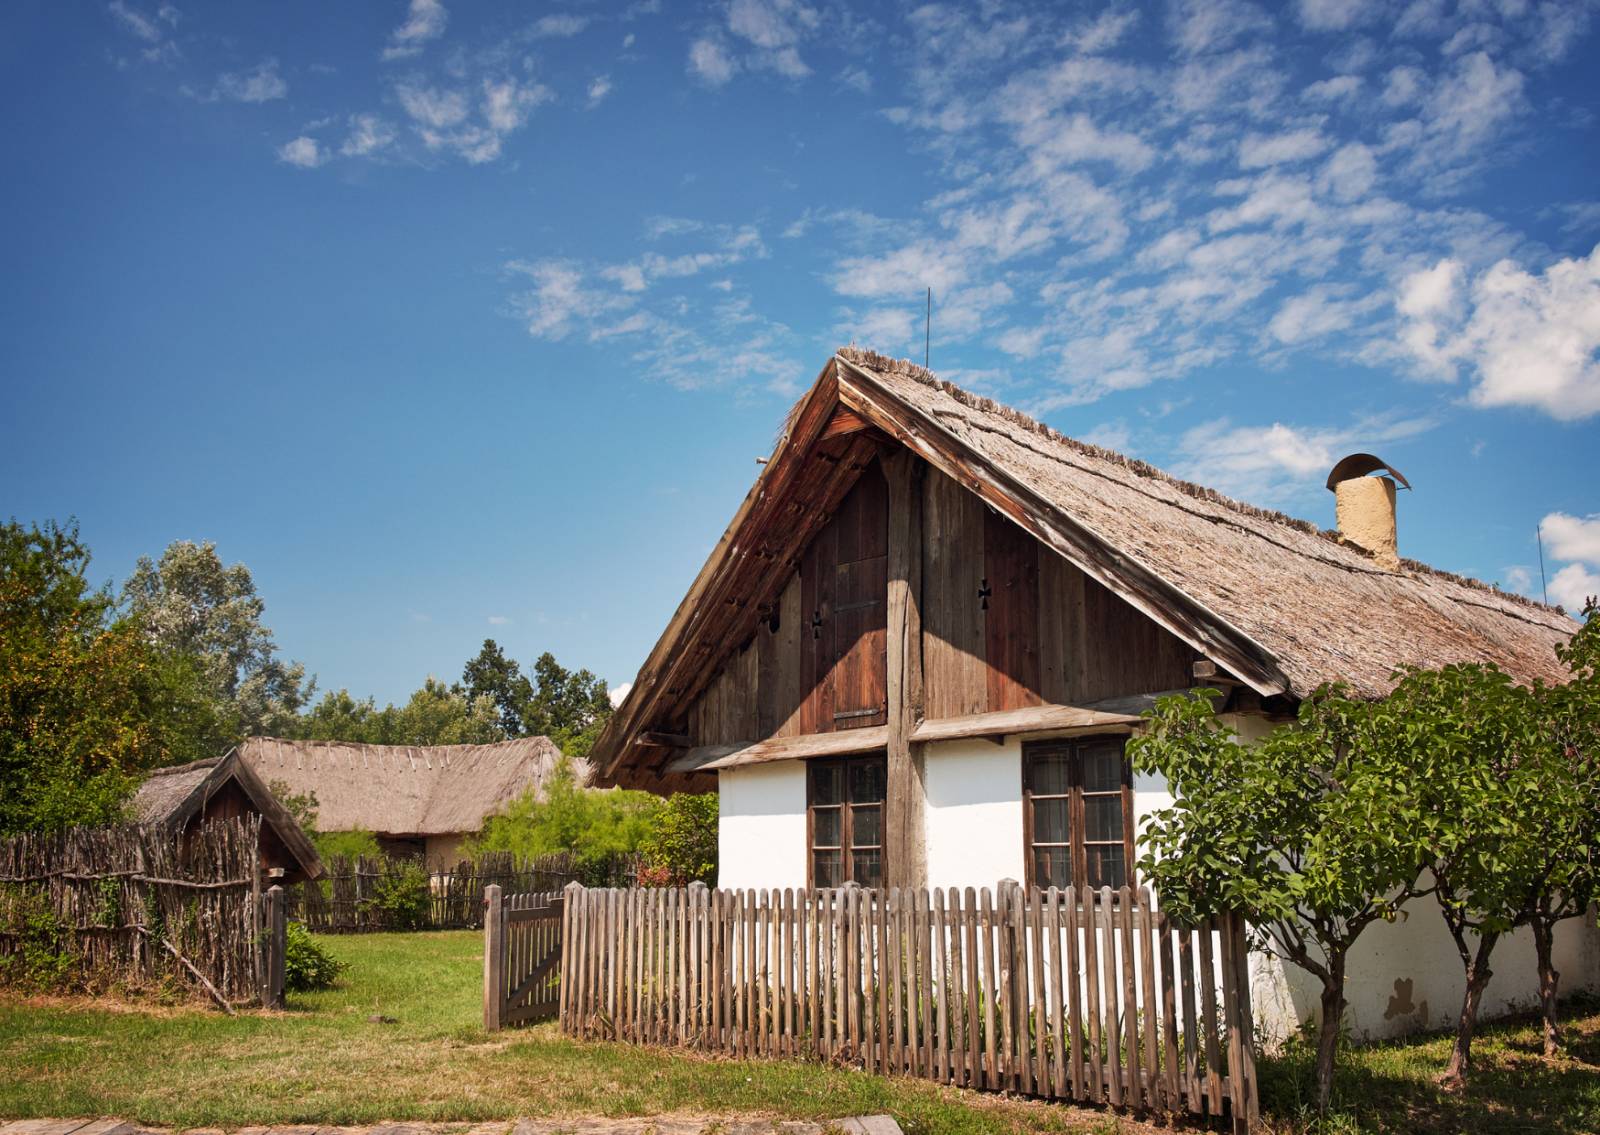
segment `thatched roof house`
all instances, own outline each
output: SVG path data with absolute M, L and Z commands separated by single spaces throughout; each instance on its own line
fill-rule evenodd
M 153 771 L 136 792 L 132 805 L 137 819 L 143 824 L 160 825 L 185 833 L 201 822 L 253 815 L 260 816 L 260 856 L 263 868 L 283 870 L 285 883 L 318 878 L 324 871 L 317 853 L 292 816 L 234 749 L 224 756 Z
M 600 783 L 719 792 L 719 885 L 726 887 L 984 887 L 1006 878 L 1039 887 L 1138 885 L 1137 832 L 1171 797 L 1160 777 L 1134 776 L 1125 746 L 1156 697 L 1202 685 L 1220 691 L 1218 714 L 1247 742 L 1291 721 L 1299 702 L 1324 682 L 1343 681 L 1365 696 L 1386 694 L 1395 668 L 1490 660 L 1521 681 L 1567 678 L 1553 649 L 1579 627 L 1564 612 L 1398 556 L 1394 491 L 1405 480 L 1372 454 L 1351 454 L 1329 473 L 1339 532 L 1231 500 L 1104 449 L 1078 442 L 905 362 L 849 348 L 835 354 L 786 420 L 775 449 L 590 754 Z M 1351 961 L 1351 1027 L 1377 1034 L 1427 1024 L 1392 1008 L 1396 989 L 1413 990 L 1417 1005 L 1452 1003 L 1453 949 L 1436 924 L 1417 919 L 1368 932 L 1372 948 Z M 1562 938 L 1559 966 L 1594 974 L 1592 926 Z M 1533 993 L 1506 982 L 1490 995 L 1502 1002 Z
M 239 747 L 242 757 L 265 783 L 282 783 L 293 794 L 316 794 L 319 831 L 371 830 L 387 850 L 445 860 L 455 859 L 465 838 L 480 831 L 486 819 L 529 788 L 541 789 L 562 757 L 559 747 L 542 735 L 485 745 L 393 746 L 251 737 Z M 586 762 L 575 761 L 578 778 L 586 781 L 590 773 Z
M 1578 625 L 1562 611 L 1410 559 L 1391 565 L 1340 533 L 1239 502 L 1108 450 L 1072 439 L 1007 407 L 966 392 L 913 364 L 848 347 L 839 351 L 793 411 L 773 455 L 657 644 L 592 754 L 601 781 L 651 787 L 708 787 L 691 760 L 652 739 L 685 735 L 683 716 L 725 662 L 742 650 L 777 609 L 807 545 L 840 505 L 861 469 L 892 449 L 908 449 L 925 469 L 956 484 L 1193 652 L 1263 698 L 1298 699 L 1326 681 L 1344 681 L 1362 694 L 1383 695 L 1397 666 L 1492 660 L 1521 680 L 1562 680 L 1564 673 L 1553 651 Z

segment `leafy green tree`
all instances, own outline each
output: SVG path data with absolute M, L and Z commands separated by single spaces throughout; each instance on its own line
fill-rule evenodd
M 654 830 L 642 846 L 642 855 L 653 882 L 668 886 L 683 886 L 696 880 L 715 887 L 718 859 L 718 796 L 714 793 L 697 794 L 674 793 L 660 810 L 654 822 Z
M 526 736 L 525 717 L 532 712 L 535 693 L 532 683 L 514 660 L 509 658 L 495 640 L 486 638 L 478 655 L 467 662 L 463 672 L 462 683 L 472 696 L 489 696 L 499 709 L 501 727 L 509 738 Z
M 1560 1044 L 1557 1003 L 1560 976 L 1553 964 L 1553 939 L 1556 926 L 1566 919 L 1586 917 L 1600 893 L 1600 605 L 1591 597 L 1584 608 L 1585 624 L 1569 643 L 1557 648 L 1558 655 L 1573 675 L 1569 683 L 1537 692 L 1542 718 L 1550 732 L 1550 743 L 1543 752 L 1554 768 L 1546 784 L 1541 845 L 1544 856 L 1542 883 L 1535 892 L 1526 917 L 1534 935 L 1540 984 L 1544 1054 L 1554 1056 Z
M 303 739 L 372 744 L 427 745 L 490 743 L 506 739 L 495 704 L 488 695 L 475 695 L 429 677 L 403 706 L 388 705 L 379 711 L 371 698 L 356 700 L 347 690 L 329 691 L 297 722 L 294 735 Z
M 591 867 L 614 855 L 640 851 L 651 837 L 664 803 L 649 793 L 623 790 L 596 790 L 580 784 L 571 758 L 562 758 L 545 782 L 543 794 L 532 788 L 511 802 L 502 812 L 490 818 L 468 849 L 473 856 L 487 851 L 507 851 L 526 858 L 561 852 L 573 852 L 582 868 Z
M 224 566 L 211 541 L 200 544 L 179 540 L 169 545 L 158 562 L 142 556 L 123 590 L 123 601 L 153 642 L 170 651 L 196 659 L 209 686 L 238 736 L 287 734 L 295 728 L 297 714 L 314 689 L 301 664 L 280 661 L 271 631 L 260 622 L 265 608 L 246 565 Z
M 1402 904 L 1417 893 L 1422 857 L 1418 842 L 1419 807 L 1408 770 L 1395 766 L 1372 705 L 1334 688 L 1320 690 L 1301 704 L 1298 728 L 1277 730 L 1255 744 L 1242 744 L 1216 717 L 1209 690 L 1162 699 L 1147 716 L 1148 730 L 1128 745 L 1135 768 L 1166 777 L 1176 803 L 1153 814 L 1142 838 L 1146 850 L 1139 869 L 1158 889 L 1164 906 L 1179 919 L 1196 919 L 1232 909 L 1243 911 L 1270 951 L 1313 975 L 1322 987 L 1316 1063 L 1318 1107 L 1327 1109 L 1344 1012 L 1347 958 L 1353 945 L 1372 922 L 1391 919 Z
M 316 825 L 319 803 L 315 790 L 304 793 L 295 793 L 287 782 L 273 779 L 268 785 L 269 790 L 295 820 L 298 827 L 307 838 L 314 840 L 317 834 Z
M 13 521 L 0 526 L 0 833 L 109 822 L 120 817 L 123 804 L 145 770 L 214 753 L 211 742 L 218 728 L 200 676 L 190 659 L 152 643 L 135 618 L 118 614 L 106 588 L 93 588 L 86 578 L 91 556 L 74 525 L 25 526 Z
M 1384 723 L 1384 743 L 1393 748 L 1393 763 L 1407 769 L 1419 803 L 1413 821 L 1433 878 L 1433 890 L 1463 967 L 1465 989 L 1445 1081 L 1460 1084 L 1470 1072 L 1472 1041 L 1484 990 L 1492 976 L 1491 958 L 1500 939 L 1525 921 L 1528 904 L 1545 864 L 1541 844 L 1549 820 L 1544 797 L 1553 768 L 1543 757 L 1544 742 L 1532 690 L 1517 685 L 1495 666 L 1474 664 L 1446 666 L 1437 670 L 1407 669 L 1388 700 L 1373 711 Z
M 499 710 L 502 728 L 509 737 L 545 735 L 571 757 L 586 757 L 613 710 L 605 682 L 586 669 L 571 671 L 562 666 L 550 652 L 542 653 L 535 661 L 530 679 L 493 639 L 486 639 L 478 655 L 466 663 L 461 684 L 473 695 L 491 697 Z
M 430 676 L 405 705 L 394 711 L 385 731 L 388 739 L 383 743 L 425 745 L 484 744 L 506 739 L 493 699 L 482 696 L 472 696 L 458 688 L 452 688 Z

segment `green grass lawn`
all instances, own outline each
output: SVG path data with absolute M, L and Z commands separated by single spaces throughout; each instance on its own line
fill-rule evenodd
M 227 1017 L 210 1010 L 51 999 L 0 999 L 0 1117 L 112 1115 L 161 1126 L 238 1126 L 269 1123 L 346 1124 L 392 1120 L 485 1120 L 526 1116 L 759 1113 L 794 1119 L 881 1112 L 893 1113 L 909 1132 L 1153 1131 L 1159 1129 L 1102 1111 L 1015 1100 L 800 1062 L 733 1061 L 612 1044 L 578 1044 L 562 1039 L 550 1025 L 489 1035 L 481 1029 L 481 938 L 472 932 L 338 937 L 320 939 L 350 967 L 340 989 L 292 997 L 290 1012 Z M 1342 1110 L 1326 1131 L 1600 1131 L 1600 1015 L 1593 1006 L 1574 1024 L 1572 1054 L 1546 1063 L 1531 1027 L 1497 1027 L 1481 1040 L 1483 1072 L 1479 1085 L 1459 1097 L 1441 1093 L 1431 1079 L 1443 1065 L 1448 1042 L 1438 1039 L 1357 1051 L 1341 1070 Z M 1308 1132 L 1295 1102 L 1310 1093 L 1304 1064 L 1285 1059 L 1263 1065 L 1263 1081 L 1275 1131 Z

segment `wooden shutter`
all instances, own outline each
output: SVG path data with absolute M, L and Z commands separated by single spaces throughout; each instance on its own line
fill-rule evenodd
M 801 566 L 803 630 L 802 681 L 808 691 L 802 713 L 803 732 L 816 733 L 884 724 L 887 720 L 886 630 L 888 485 L 877 462 L 869 466 L 805 553 Z

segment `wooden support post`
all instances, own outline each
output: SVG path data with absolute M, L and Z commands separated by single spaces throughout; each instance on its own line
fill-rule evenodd
M 285 976 L 287 925 L 287 897 L 281 885 L 274 885 L 266 892 L 266 909 L 265 926 L 267 937 L 266 981 L 262 997 L 264 1007 L 272 1009 L 282 1009 L 285 1004 Z
M 505 927 L 502 888 L 497 884 L 490 884 L 484 891 L 485 912 L 484 917 L 485 948 L 484 953 L 484 1026 L 487 1031 L 499 1031 L 503 1026 L 505 983 Z
M 889 521 L 887 557 L 888 594 L 886 638 L 887 650 L 887 704 L 886 885 L 914 888 L 926 886 L 926 849 L 924 831 L 926 800 L 922 746 L 912 743 L 911 734 L 924 716 L 921 604 L 922 576 L 922 460 L 901 448 L 882 461 L 889 488 Z

